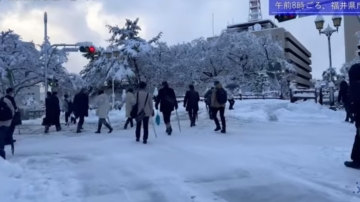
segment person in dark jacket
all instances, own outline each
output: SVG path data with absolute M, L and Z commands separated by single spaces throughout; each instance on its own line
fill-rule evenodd
M 13 136 L 16 126 L 20 124 L 21 122 L 20 112 L 18 110 L 18 106 L 17 108 L 16 102 L 14 98 L 14 89 L 12 88 L 8 88 L 7 90 L 6 88 L 6 93 L 5 97 L 9 100 L 10 100 L 15 111 L 15 114 L 13 118 L 10 126 L 8 132 L 9 133 L 6 137 L 5 140 L 5 144 L 14 144 L 12 143 L 16 141 L 13 138 Z
M 342 102 L 346 112 L 346 117 L 345 121 L 348 122 L 350 118 L 350 122 L 353 123 L 353 118 L 351 110 L 350 105 L 351 104 L 349 98 L 349 88 L 348 84 L 344 79 L 340 84 L 340 88 L 338 96 L 338 103 L 340 103 Z
M 50 93 L 52 92 L 48 92 L 47 95 L 47 97 L 45 101 L 45 108 L 46 106 L 45 113 L 45 133 L 48 133 L 50 126 L 55 125 L 57 131 L 59 131 L 61 130 L 60 121 L 60 114 L 61 112 L 60 107 L 60 103 L 56 92 Z
M 63 106 L 62 106 L 64 113 L 65 111 L 65 125 L 69 125 L 69 119 L 73 111 L 73 104 L 71 100 L 67 94 L 64 95 L 64 99 Z
M 219 104 L 218 95 L 218 91 L 222 91 L 222 90 L 226 92 L 222 87 L 222 86 L 219 81 L 215 81 L 214 83 L 215 89 L 212 93 L 211 105 L 213 117 L 216 127 L 214 131 L 218 131 L 221 130 L 221 133 L 226 133 L 226 122 L 224 114 L 225 112 L 225 108 L 226 102 L 222 104 L 220 102 Z M 216 114 L 219 112 L 220 116 L 221 123 L 222 127 L 220 127 L 220 124 Z
M 213 120 L 212 113 L 211 104 L 211 100 L 212 92 L 214 89 L 214 87 L 210 87 L 212 88 L 210 89 L 205 93 L 204 97 L 206 105 L 206 108 L 208 112 L 210 120 Z
M 74 105 L 74 113 L 76 118 L 79 118 L 79 120 L 76 133 L 81 133 L 82 128 L 83 130 L 84 118 L 88 116 L 89 104 L 89 98 L 85 88 L 83 88 L 79 93 L 75 95 L 74 100 L 73 107 Z
M 196 126 L 195 125 L 197 114 L 199 109 L 199 105 L 198 104 L 200 100 L 199 93 L 194 89 L 194 85 L 189 85 L 189 90 L 186 92 L 184 100 L 184 106 L 189 115 L 190 121 L 191 122 L 190 127 Z
M 356 129 L 356 133 L 354 142 L 352 150 L 351 157 L 352 161 L 347 161 L 343 164 L 348 167 L 353 168 L 360 169 L 360 94 L 359 96 L 360 88 L 360 62 L 359 64 L 355 64 L 351 66 L 348 73 L 349 77 L 349 82 L 350 86 L 349 87 L 350 91 L 349 92 L 352 111 L 354 114 L 354 118 Z
M 166 133 L 171 136 L 172 130 L 171 124 L 170 122 L 171 112 L 178 109 L 178 104 L 174 90 L 168 86 L 168 84 L 165 80 L 162 84 L 163 88 L 160 89 L 157 97 L 155 106 L 156 110 L 158 110 L 158 106 L 160 103 L 160 112 L 162 112 L 163 116 L 164 123 L 166 124 Z

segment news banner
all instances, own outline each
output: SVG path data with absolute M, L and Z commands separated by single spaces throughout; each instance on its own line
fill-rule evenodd
M 287 0 L 269 0 L 269 15 L 295 15 L 299 16 L 318 15 L 360 15 L 360 0 L 339 1 L 329 0 L 319 0 L 315 1 L 307 0 L 295 0 L 291 1 Z

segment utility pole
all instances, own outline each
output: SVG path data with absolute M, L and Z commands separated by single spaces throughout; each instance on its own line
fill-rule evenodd
M 48 43 L 47 26 L 47 14 L 45 11 L 44 16 L 44 41 L 46 45 L 45 49 L 44 62 L 45 62 L 44 67 L 44 72 L 45 82 L 44 80 L 45 88 L 45 96 L 48 91 L 48 72 L 47 65 L 49 58 L 49 52 L 48 54 L 49 48 L 46 46 L 50 43 Z

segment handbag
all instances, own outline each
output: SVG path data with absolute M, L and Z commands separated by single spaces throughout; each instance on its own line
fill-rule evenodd
M 146 115 L 144 109 L 148 99 L 149 94 L 147 92 L 146 100 L 145 98 L 144 107 L 140 110 L 142 111 L 138 112 L 138 103 L 139 93 L 137 93 L 137 96 L 136 103 L 137 104 L 133 105 L 130 115 L 130 116 L 136 120 L 136 122 L 138 122 L 142 120 L 145 116 Z
M 12 123 L 12 125 L 17 126 L 17 125 L 21 125 L 22 123 L 21 115 L 20 111 L 16 111 L 13 118 Z

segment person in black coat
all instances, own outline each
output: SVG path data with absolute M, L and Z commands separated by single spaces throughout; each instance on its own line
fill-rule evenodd
M 213 120 L 212 114 L 211 103 L 211 99 L 213 90 L 215 90 L 215 87 L 211 87 L 211 89 L 210 89 L 205 93 L 204 97 L 206 105 L 206 108 L 208 112 L 210 120 Z
M 168 86 L 168 84 L 165 80 L 162 84 L 163 88 L 160 89 L 157 97 L 155 106 L 156 110 L 158 110 L 158 106 L 160 103 L 160 112 L 162 112 L 163 116 L 164 123 L 166 124 L 166 131 L 168 135 L 171 135 L 172 131 L 172 129 L 170 121 L 172 111 L 177 110 L 178 108 L 178 104 L 174 90 Z
M 350 91 L 349 92 L 351 105 L 353 114 L 354 114 L 354 118 L 356 129 L 356 133 L 354 142 L 352 150 L 351 157 L 352 161 L 347 161 L 343 164 L 348 167 L 353 168 L 360 169 L 360 93 L 359 95 L 360 89 L 360 62 L 359 64 L 355 64 L 351 66 L 348 73 L 349 75 L 349 82 L 350 86 L 349 87 Z
M 54 93 L 48 92 L 47 95 L 47 97 L 45 101 L 45 108 L 46 106 L 45 113 L 45 133 L 48 133 L 50 126 L 54 125 L 56 126 L 56 130 L 59 131 L 61 130 L 60 121 L 60 112 L 61 114 L 59 98 L 58 99 L 57 94 L 55 91 Z
M 191 122 L 190 127 L 196 126 L 195 125 L 195 124 L 199 107 L 198 102 L 199 104 L 200 98 L 199 93 L 196 91 L 195 90 L 193 85 L 189 85 L 189 90 L 186 92 L 184 100 L 184 106 L 189 115 L 190 121 Z
M 353 123 L 353 118 L 350 106 L 351 104 L 349 98 L 349 88 L 348 84 L 344 79 L 340 84 L 340 88 L 338 96 L 338 103 L 340 103 L 342 102 L 346 112 L 346 117 L 345 121 L 348 122 L 350 118 L 350 122 Z
M 74 113 L 76 118 L 79 118 L 79 120 L 76 133 L 81 133 L 81 131 L 83 128 L 84 121 L 84 117 L 86 117 L 88 116 L 89 104 L 89 97 L 87 93 L 85 88 L 83 88 L 79 93 L 75 95 L 73 104 L 74 108 Z

